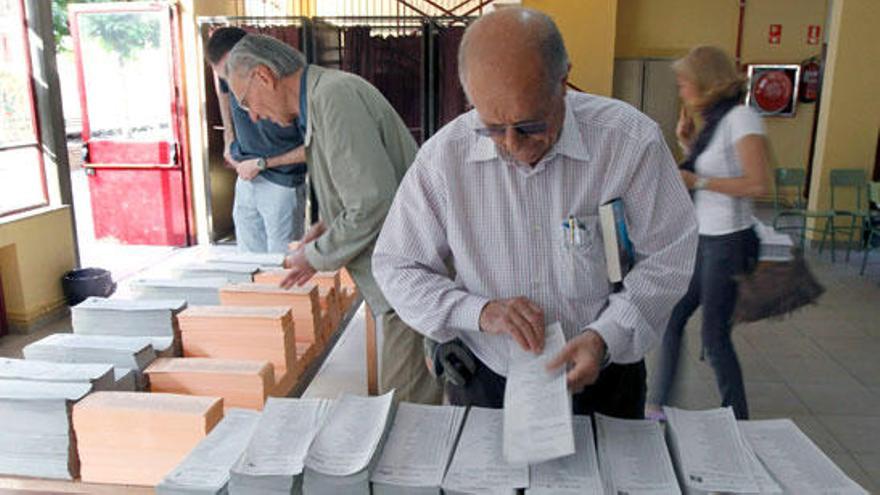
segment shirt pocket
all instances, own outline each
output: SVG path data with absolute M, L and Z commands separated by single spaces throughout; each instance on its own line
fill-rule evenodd
M 598 215 L 576 216 L 579 229 L 580 239 L 565 227 L 568 219 L 561 219 L 555 240 L 557 256 L 559 260 L 555 265 L 559 271 L 556 275 L 562 290 L 561 297 L 575 301 L 593 302 L 606 297 L 609 292 L 609 284 Z

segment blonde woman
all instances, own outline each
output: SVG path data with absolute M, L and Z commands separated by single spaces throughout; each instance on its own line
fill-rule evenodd
M 752 270 L 757 259 L 759 243 L 753 228 L 753 198 L 767 192 L 767 151 L 763 124 L 756 112 L 740 103 L 743 95 L 744 80 L 727 54 L 716 47 L 702 46 L 695 48 L 673 65 L 681 98 L 684 104 L 677 128 L 679 142 L 687 156 L 681 170 L 682 179 L 693 194 L 700 234 L 695 271 L 687 293 L 674 309 L 663 338 L 659 363 L 653 376 L 646 417 L 662 419 L 661 406 L 667 404 L 678 365 L 684 327 L 697 308 L 703 306 L 702 348 L 714 371 L 724 406 L 731 406 L 738 419 L 748 419 L 748 409 L 741 368 L 731 338 L 732 316 L 736 300 L 737 288 L 734 276 Z M 704 124 L 698 134 L 692 116 L 700 113 Z

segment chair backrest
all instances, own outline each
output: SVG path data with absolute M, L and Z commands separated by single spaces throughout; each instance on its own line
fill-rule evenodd
M 776 168 L 774 175 L 774 183 L 775 187 L 774 200 L 774 206 L 778 212 L 780 207 L 782 198 L 781 193 L 783 188 L 794 188 L 796 192 L 794 204 L 795 208 L 804 208 L 803 189 L 805 185 L 805 181 L 806 175 L 804 170 L 799 168 Z
M 835 209 L 837 205 L 835 202 L 835 190 L 844 189 L 852 190 L 855 194 L 855 200 L 854 209 L 861 209 L 862 205 L 862 192 L 867 182 L 866 172 L 862 169 L 835 169 L 830 171 L 831 204 L 831 208 Z

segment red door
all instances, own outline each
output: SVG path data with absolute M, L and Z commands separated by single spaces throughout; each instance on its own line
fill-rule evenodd
M 175 8 L 165 3 L 143 2 L 71 4 L 69 8 L 82 110 L 84 167 L 87 168 L 96 239 L 112 239 L 125 244 L 139 244 L 181 246 L 191 244 L 193 239 L 192 205 L 180 64 L 179 59 L 179 26 Z

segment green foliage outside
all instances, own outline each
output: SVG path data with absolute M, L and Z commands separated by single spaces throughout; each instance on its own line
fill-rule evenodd
M 161 27 L 157 18 L 139 13 L 117 14 L 91 14 L 82 17 L 80 28 L 85 36 L 96 39 L 105 50 L 116 55 L 121 65 L 132 59 L 137 52 L 146 48 L 155 48 L 159 46 Z M 60 51 L 64 48 L 63 38 L 70 35 L 68 13 L 68 4 L 73 3 L 102 3 L 110 0 L 87 0 L 83 1 L 59 0 L 53 0 L 53 22 L 56 45 Z

